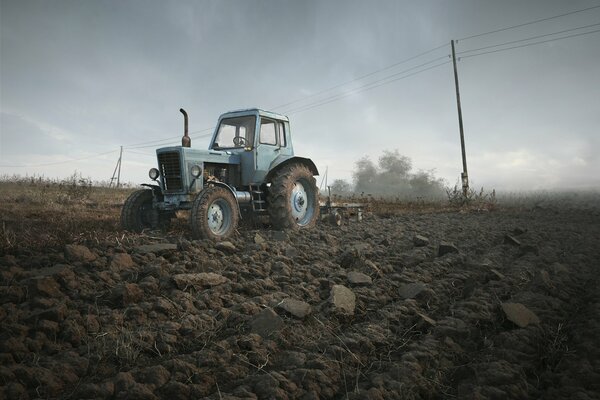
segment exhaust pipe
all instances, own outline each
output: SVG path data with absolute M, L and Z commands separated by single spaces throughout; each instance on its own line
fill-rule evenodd
M 180 112 L 183 114 L 184 118 L 184 135 L 182 138 L 182 147 L 191 147 L 191 139 L 188 134 L 188 115 L 186 111 L 182 108 L 180 108 Z

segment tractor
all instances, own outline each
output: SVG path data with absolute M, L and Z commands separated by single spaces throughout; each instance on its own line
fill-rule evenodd
M 181 146 L 164 147 L 156 150 L 158 167 L 149 169 L 149 176 L 154 184 L 141 184 L 148 188 L 135 191 L 126 200 L 121 212 L 121 225 L 125 230 L 140 232 L 145 229 L 166 229 L 178 210 L 189 210 L 191 231 L 194 238 L 202 239 L 225 240 L 233 234 L 242 218 L 268 220 L 274 229 L 305 229 L 314 226 L 320 214 L 319 195 L 314 176 L 319 174 L 315 165 L 310 159 L 294 156 L 289 120 L 286 116 L 259 109 L 249 109 L 228 112 L 220 116 L 209 146 L 208 150 L 192 149 L 188 130 L 188 116 L 185 110 L 179 109 L 184 117 L 184 133 Z

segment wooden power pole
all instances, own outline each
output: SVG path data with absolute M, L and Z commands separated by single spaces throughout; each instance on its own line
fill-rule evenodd
M 110 180 L 109 187 L 112 187 L 115 179 L 117 180 L 116 187 L 118 188 L 120 185 L 120 180 L 121 166 L 122 158 L 123 146 L 121 146 L 120 149 L 120 153 L 119 158 L 115 167 L 115 169 L 112 176 Z
M 451 44 L 453 65 L 457 104 L 459 125 L 461 145 L 462 157 L 463 171 L 461 175 L 463 194 L 466 198 L 468 192 L 469 186 L 468 174 L 467 167 L 465 145 L 463 124 L 460 97 L 458 75 L 457 70 L 454 40 L 452 40 Z

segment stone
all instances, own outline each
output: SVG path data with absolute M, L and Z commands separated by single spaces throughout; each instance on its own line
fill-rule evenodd
M 254 237 L 254 243 L 259 245 L 267 242 L 266 241 L 259 233 L 256 233 Z
M 420 282 L 416 282 L 414 283 L 410 283 L 402 285 L 398 290 L 398 294 L 404 299 L 411 299 L 415 298 L 426 289 L 426 285 Z
M 513 236 L 508 234 L 507 233 L 504 237 L 504 243 L 507 244 L 516 246 L 520 246 L 521 244 L 521 242 Z
M 81 245 L 67 244 L 64 250 L 65 256 L 69 261 L 76 262 L 89 262 L 93 261 L 98 257 L 94 253 L 90 251 L 90 249 L 85 246 Z
M 354 314 L 356 300 L 356 296 L 352 290 L 342 285 L 333 285 L 330 294 L 330 301 L 335 311 L 346 313 L 352 315 Z
M 280 331 L 284 324 L 282 319 L 272 308 L 266 308 L 259 312 L 250 323 L 250 332 L 257 334 L 264 338 L 267 338 L 275 334 Z
M 458 253 L 459 251 L 458 249 L 453 243 L 447 242 L 442 241 L 439 246 L 438 249 L 438 256 L 442 256 L 446 254 L 453 253 Z
M 60 285 L 56 281 L 55 279 L 49 276 L 44 277 L 39 277 L 33 278 L 30 282 L 29 286 L 29 290 L 33 293 L 44 296 L 53 297 L 62 297 L 63 295 L 60 289 Z
M 135 267 L 135 263 L 129 254 L 125 253 L 117 253 L 112 256 L 110 264 L 110 268 L 115 271 L 119 272 L 120 271 L 127 270 Z
M 228 241 L 227 241 L 216 242 L 215 247 L 216 249 L 221 251 L 225 253 L 232 254 L 237 252 L 237 248 L 236 247 L 232 242 Z
M 534 313 L 521 303 L 502 303 L 502 309 L 506 315 L 507 319 L 514 323 L 518 326 L 522 328 L 526 327 L 530 324 L 538 324 L 541 322 L 535 313 Z
M 275 241 L 288 241 L 289 239 L 289 238 L 288 234 L 284 231 L 273 231 L 272 234 L 272 239 Z
M 536 277 L 537 281 L 541 283 L 545 288 L 550 290 L 555 288 L 554 284 L 553 284 L 549 274 L 546 270 L 539 270 Z
M 372 284 L 372 278 L 369 276 L 363 273 L 356 271 L 350 271 L 347 275 L 347 279 L 350 284 L 357 285 L 368 285 Z
M 111 293 L 111 296 L 114 301 L 124 306 L 141 301 L 144 296 L 144 292 L 137 284 L 131 283 L 126 284 L 122 284 L 114 288 Z
M 517 236 L 523 234 L 527 232 L 527 229 L 522 227 L 517 227 L 513 229 L 512 233 Z
M 312 311 L 311 306 L 307 303 L 303 301 L 297 300 L 290 298 L 286 298 L 281 301 L 277 306 L 278 309 L 281 309 L 290 314 L 295 318 L 302 319 L 309 315 Z
M 413 238 L 413 244 L 418 247 L 428 246 L 430 242 L 428 238 L 421 235 L 415 235 Z
M 175 274 L 172 278 L 175 283 L 180 290 L 184 290 L 186 288 L 191 286 L 198 287 L 208 287 L 217 286 L 225 283 L 229 281 L 227 278 L 219 274 L 211 272 L 200 272 L 202 273 L 197 273 Z
M 298 256 L 298 251 L 295 247 L 289 246 L 284 250 L 284 255 L 289 258 L 294 258 Z
M 167 243 L 158 243 L 156 244 L 142 245 L 135 247 L 135 251 L 140 254 L 155 253 L 161 253 L 178 250 L 177 244 Z

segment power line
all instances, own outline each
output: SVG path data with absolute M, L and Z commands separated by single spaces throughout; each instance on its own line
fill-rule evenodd
M 595 33 L 600 32 L 600 29 L 576 34 L 574 34 L 565 36 L 557 38 L 540 41 L 526 44 L 499 49 L 493 50 L 488 51 L 470 55 L 463 56 L 460 58 L 468 58 L 475 57 L 487 54 L 495 53 L 509 50 L 513 49 L 526 47 L 539 44 L 570 38 L 575 37 L 582 36 Z
M 81 161 L 99 157 L 105 155 L 114 153 L 120 150 L 113 150 L 111 151 L 97 154 L 85 157 L 55 162 L 36 164 L 11 165 L 0 165 L 0 167 L 11 168 L 21 168 L 38 167 L 49 166 L 67 163 Z
M 447 46 L 447 44 L 444 44 L 410 57 L 401 61 L 392 64 L 385 67 L 366 74 L 342 83 L 303 97 L 287 103 L 273 107 L 271 107 L 275 110 L 284 108 L 289 105 L 297 103 L 320 95 L 331 91 L 338 88 L 363 79 L 406 63 L 413 60 Z
M 361 89 L 368 87 L 387 80 L 392 77 L 402 75 L 412 70 L 417 69 L 435 62 L 448 57 L 446 54 L 445 56 L 439 57 L 422 64 L 412 67 L 396 73 L 389 75 L 388 76 L 372 82 L 351 90 L 350 92 L 339 94 L 334 95 L 323 99 L 318 100 L 315 102 L 311 103 L 288 110 L 287 113 L 292 113 L 299 109 L 302 109 L 308 106 L 311 106 L 317 103 L 325 102 L 331 99 L 336 99 L 340 96 L 345 97 L 346 94 L 352 94 Z
M 319 103 L 312 105 L 308 105 L 304 107 L 299 108 L 290 112 L 290 114 L 295 114 L 330 103 L 351 95 L 369 90 L 388 84 L 407 78 L 444 65 L 449 63 L 452 61 L 448 60 L 441 63 L 414 72 L 410 74 L 377 84 L 378 85 L 366 85 L 353 91 L 342 94 L 335 97 L 330 100 Z
M 508 30 L 525 26 L 554 19 L 574 14 L 598 8 L 600 8 L 600 5 L 594 6 L 553 16 L 532 21 L 503 28 L 498 29 L 482 33 L 476 34 L 461 38 L 458 40 L 465 40 L 483 36 Z
M 498 44 L 487 46 L 474 49 L 465 50 L 457 53 L 460 55 L 467 53 L 474 52 L 491 48 L 498 47 L 510 44 L 518 43 L 536 39 L 573 31 L 592 27 L 600 25 L 600 23 L 593 24 L 564 30 L 550 33 L 541 35 L 534 36 L 527 38 L 511 41 L 506 42 Z

